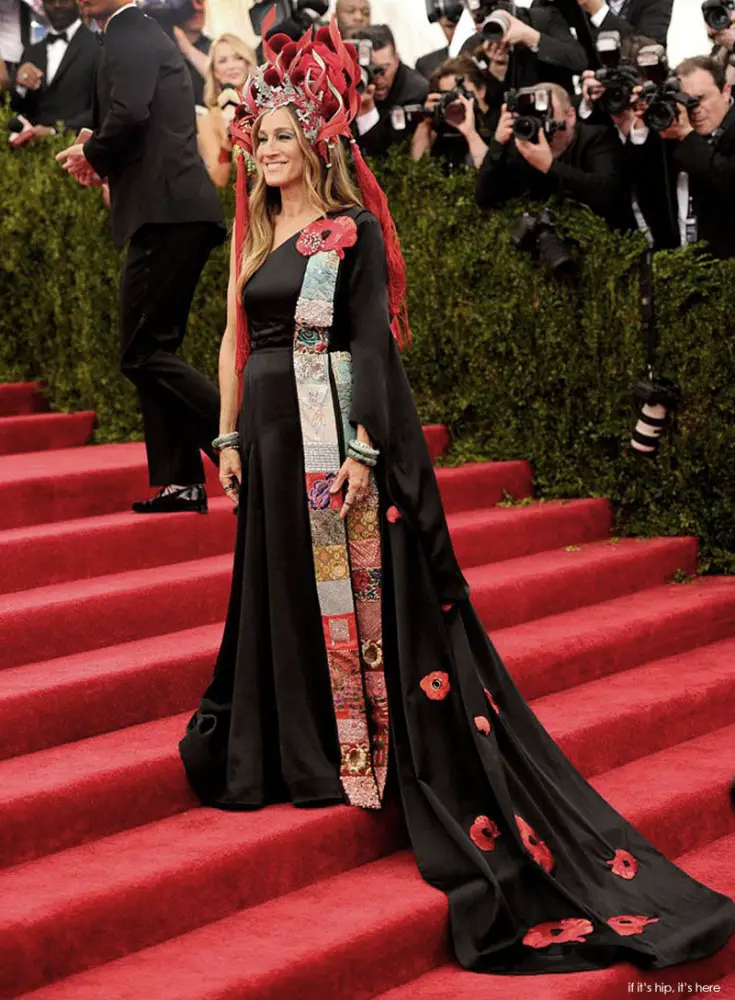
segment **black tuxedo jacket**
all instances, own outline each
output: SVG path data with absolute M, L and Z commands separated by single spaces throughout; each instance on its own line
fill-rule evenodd
M 564 17 L 556 7 L 542 5 L 535 0 L 530 8 L 517 10 L 517 17 L 529 24 L 541 34 L 537 54 L 522 45 L 515 45 L 511 53 L 505 83 L 505 89 L 527 87 L 546 82 L 559 84 L 572 94 L 574 90 L 573 77 L 582 73 L 588 66 L 588 58 L 582 45 L 574 38 Z M 462 47 L 462 52 L 470 52 L 483 43 L 484 37 L 480 32 L 469 38 Z
M 364 153 L 371 156 L 376 156 L 386 153 L 392 145 L 406 138 L 406 133 L 394 131 L 390 123 L 390 114 L 393 107 L 423 104 L 427 97 L 429 90 L 426 78 L 401 62 L 392 87 L 384 102 L 376 103 L 380 118 L 374 127 L 362 135 L 356 134 L 357 142 Z
M 654 39 L 661 44 L 666 45 L 668 31 L 672 16 L 673 0 L 625 0 L 619 14 L 608 13 L 599 29 L 590 24 L 593 37 L 600 31 L 619 31 L 621 37 L 633 35 L 644 35 Z
M 447 45 L 446 47 L 431 52 L 417 60 L 415 68 L 423 76 L 428 80 L 436 69 L 445 61 L 449 58 L 449 50 Z
M 615 228 L 628 228 L 630 223 L 630 197 L 624 170 L 624 149 L 614 129 L 578 123 L 574 141 L 554 163 L 548 173 L 544 174 L 529 165 L 517 150 L 512 139 L 505 147 L 493 139 L 488 152 L 478 173 L 476 192 L 479 207 L 496 207 L 514 198 L 525 197 L 542 201 L 555 196 L 585 204 Z
M 137 8 L 127 8 L 108 22 L 97 80 L 97 130 L 84 147 L 85 155 L 96 172 L 109 180 L 113 234 L 117 245 L 122 246 L 142 225 L 208 221 L 223 224 L 221 205 L 198 151 L 193 93 L 189 71 L 176 44 L 156 23 Z
M 43 83 L 38 91 L 29 90 L 22 98 L 15 90 L 11 98 L 13 109 L 27 118 L 33 124 L 53 126 L 61 120 L 71 131 L 92 126 L 96 73 L 101 50 L 93 33 L 83 23 L 76 31 L 68 46 L 56 74 L 50 84 Z M 20 63 L 31 62 L 46 74 L 48 47 L 44 40 L 25 48 Z
M 735 227 L 731 224 L 735 213 L 735 107 L 731 107 L 722 124 L 719 136 L 711 141 L 692 132 L 683 142 L 666 143 L 673 149 L 672 157 L 676 172 L 683 170 L 689 175 L 689 189 L 698 223 L 698 237 L 707 242 L 709 251 L 716 257 L 725 258 L 735 257 Z

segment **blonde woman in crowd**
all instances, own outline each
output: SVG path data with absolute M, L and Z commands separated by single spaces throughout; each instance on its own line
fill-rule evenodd
M 256 58 L 252 48 L 236 35 L 225 33 L 215 40 L 211 46 L 204 90 L 204 102 L 208 112 L 198 118 L 199 147 L 209 174 L 213 182 L 220 187 L 226 186 L 230 178 L 232 162 L 232 149 L 228 135 L 228 129 L 234 110 L 236 93 L 242 90 L 248 77 L 256 67 Z

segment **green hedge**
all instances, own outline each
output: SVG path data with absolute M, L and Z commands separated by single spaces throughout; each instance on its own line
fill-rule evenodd
M 430 161 L 415 165 L 396 155 L 380 171 L 402 238 L 409 274 L 410 312 L 416 343 L 404 357 L 423 419 L 448 423 L 455 441 L 450 460 L 528 458 L 533 464 L 540 497 L 608 496 L 615 504 L 618 533 L 698 535 L 702 539 L 703 569 L 735 570 L 735 321 L 733 307 L 735 264 L 711 261 L 688 250 L 656 255 L 656 286 L 663 373 L 678 379 L 688 401 L 677 434 L 664 443 L 655 462 L 636 459 L 627 444 L 634 420 L 630 393 L 644 365 L 635 269 L 643 243 L 637 235 L 618 237 L 585 210 L 565 209 L 558 223 L 574 246 L 582 274 L 577 288 L 562 287 L 511 246 L 510 233 L 521 206 L 482 216 L 474 206 L 472 173 L 444 177 Z M 64 145 L 61 139 L 18 152 L 3 143 L 0 155 L 0 295 L 0 380 L 46 378 L 52 403 L 59 411 L 93 407 L 99 415 L 97 441 L 124 441 L 141 433 L 134 392 L 116 370 L 116 297 L 121 255 L 113 249 L 99 191 L 80 189 L 54 163 L 52 153 Z M 213 253 L 197 292 L 185 349 L 186 357 L 213 377 L 225 316 L 226 250 Z M 231 192 L 223 196 L 231 215 Z

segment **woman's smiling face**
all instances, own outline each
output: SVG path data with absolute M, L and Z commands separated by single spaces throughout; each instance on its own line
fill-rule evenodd
M 300 143 L 296 125 L 286 108 L 279 108 L 263 116 L 256 137 L 256 159 L 268 186 L 282 188 L 303 182 L 305 158 Z

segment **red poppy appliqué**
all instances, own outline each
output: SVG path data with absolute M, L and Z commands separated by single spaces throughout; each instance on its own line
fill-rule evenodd
M 391 523 L 396 523 L 402 516 L 398 508 L 394 505 L 390 506 L 386 512 L 386 516 L 387 520 Z
M 470 837 L 475 845 L 483 851 L 492 851 L 495 847 L 495 841 L 502 833 L 495 822 L 486 816 L 477 816 L 469 831 Z
M 491 726 L 489 719 L 485 716 L 474 716 L 474 724 L 478 731 L 486 735 L 490 734 Z
M 334 219 L 325 219 L 317 220 L 302 230 L 296 244 L 297 250 L 304 256 L 310 257 L 321 252 L 335 251 L 340 259 L 344 259 L 344 250 L 355 245 L 358 235 L 357 226 L 354 220 L 348 216 L 341 216 Z
M 514 817 L 524 845 L 531 857 L 546 871 L 550 873 L 554 866 L 554 861 L 552 853 L 544 841 L 542 841 L 526 821 L 518 815 L 514 813 Z
M 420 686 L 424 693 L 432 700 L 445 700 L 451 689 L 448 673 L 440 671 L 435 671 L 423 677 L 420 682 Z
M 612 873 L 624 879 L 629 880 L 633 879 L 638 871 L 638 864 L 636 859 L 630 852 L 621 849 L 617 849 L 613 858 L 605 863 L 610 867 Z
M 659 918 L 651 918 L 641 915 L 621 915 L 609 918 L 606 922 L 615 932 L 622 936 L 629 936 L 641 933 L 649 923 L 659 922 Z
M 542 948 L 553 944 L 574 942 L 579 943 L 585 943 L 585 935 L 593 932 L 593 924 L 585 918 L 565 918 L 558 921 L 552 921 L 539 924 L 529 929 L 523 939 L 523 943 L 532 948 Z
M 488 689 L 483 689 L 486 697 L 490 705 L 495 713 L 499 715 L 499 709 L 492 695 Z

